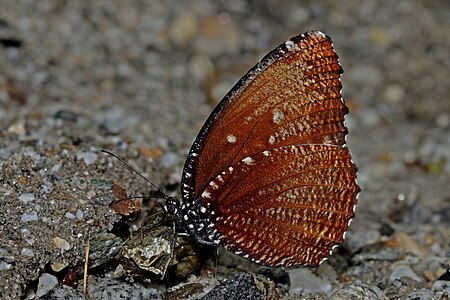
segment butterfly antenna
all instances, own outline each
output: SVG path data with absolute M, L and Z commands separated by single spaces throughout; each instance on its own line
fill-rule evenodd
M 110 155 L 117 159 L 132 171 L 142 178 L 147 182 L 153 187 L 157 189 L 160 194 L 166 199 L 170 197 L 161 189 L 161 188 L 157 186 L 151 181 L 140 173 L 128 163 L 126 161 L 115 154 L 107 150 L 102 149 L 100 151 Z

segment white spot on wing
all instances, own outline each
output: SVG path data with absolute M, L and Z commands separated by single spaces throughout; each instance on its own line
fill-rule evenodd
M 292 51 L 295 47 L 295 43 L 291 40 L 289 40 L 285 42 L 285 45 L 288 51 Z
M 201 197 L 204 198 L 210 198 L 211 197 L 210 193 L 205 190 L 202 194 Z
M 227 136 L 227 141 L 230 143 L 235 143 L 236 141 L 236 136 L 235 136 L 231 134 Z
M 279 124 L 285 117 L 284 113 L 281 111 L 277 109 L 274 109 L 273 112 L 273 118 L 272 118 L 274 123 L 277 124 Z
M 213 181 L 211 181 L 209 185 L 215 190 L 218 189 L 219 186 Z
M 251 157 L 247 157 L 243 159 L 242 158 L 242 162 L 244 162 L 246 164 L 250 164 L 254 161 L 253 160 Z
M 274 144 L 275 142 L 275 136 L 271 135 L 269 138 L 269 141 L 268 139 L 269 144 Z

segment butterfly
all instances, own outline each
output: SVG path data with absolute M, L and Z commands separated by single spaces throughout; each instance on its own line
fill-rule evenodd
M 277 47 L 260 60 L 228 93 L 215 108 L 203 126 L 191 148 L 184 166 L 181 183 L 182 199 L 168 198 L 165 205 L 166 211 L 174 216 L 177 232 L 189 236 L 201 244 L 220 246 L 257 263 L 270 267 L 317 266 L 330 255 L 333 248 L 342 243 L 350 222 L 354 215 L 354 210 L 360 189 L 356 181 L 357 169 L 345 144 L 347 132 L 344 118 L 348 111 L 341 94 L 341 84 L 340 77 L 343 71 L 330 38 L 319 31 L 310 31 L 294 37 Z

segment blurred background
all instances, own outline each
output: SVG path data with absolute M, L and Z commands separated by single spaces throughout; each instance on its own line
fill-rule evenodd
M 108 149 L 132 162 L 155 182 L 177 195 L 185 157 L 200 128 L 214 107 L 234 84 L 265 54 L 294 35 L 313 29 L 320 30 L 331 36 L 343 67 L 343 95 L 350 109 L 347 119 L 349 130 L 348 143 L 359 169 L 359 181 L 362 191 L 355 221 L 352 225 L 345 247 L 353 254 L 375 244 L 384 246 L 370 249 L 376 253 L 387 247 L 399 255 L 374 267 L 364 255 L 360 262 L 365 268 L 338 270 L 328 289 L 317 291 L 329 295 L 341 285 L 356 278 L 370 285 L 381 287 L 381 292 L 389 296 L 403 296 L 414 288 L 427 288 L 432 294 L 440 291 L 432 285 L 448 266 L 450 255 L 450 2 L 421 0 L 389 1 L 242 1 L 11 1 L 0 2 L 0 173 L 1 226 L 8 234 L 1 237 L 0 250 L 4 252 L 0 271 L 8 276 L 6 295 L 19 295 L 33 288 L 48 265 L 58 259 L 66 267 L 81 262 L 85 239 L 77 243 L 73 233 L 76 227 L 86 236 L 92 225 L 77 225 L 66 213 L 81 211 L 85 217 L 73 219 L 79 222 L 101 218 L 103 213 L 83 199 L 93 190 L 90 179 L 107 177 L 123 186 L 130 194 L 139 195 L 148 187 L 116 162 L 114 169 L 102 168 L 106 159 L 96 152 L 100 149 Z M 42 253 L 42 248 L 62 225 L 59 234 L 70 243 L 65 256 L 54 245 Z M 391 287 L 397 264 L 410 268 L 405 276 L 414 282 L 404 283 L 405 289 Z M 99 231 L 108 229 L 115 219 L 112 215 L 104 224 L 95 223 Z M 32 200 L 17 200 L 21 194 L 33 194 Z M 64 185 L 43 173 L 49 171 L 63 181 Z

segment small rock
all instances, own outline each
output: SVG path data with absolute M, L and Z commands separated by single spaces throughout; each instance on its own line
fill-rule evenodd
M 66 285 L 60 285 L 62 286 L 58 286 L 50 291 L 47 295 L 46 295 L 41 299 L 47 299 L 51 300 L 58 299 L 82 300 L 83 300 L 87 299 L 83 296 L 82 292 L 78 291 L 75 289 Z
M 426 249 L 425 249 L 421 246 L 413 239 L 406 234 L 402 232 L 395 234 L 389 239 L 385 241 L 385 245 L 390 248 L 395 249 L 399 252 L 408 253 L 410 253 L 420 257 L 426 257 L 428 253 Z
M 70 212 L 66 212 L 65 215 L 66 218 L 71 219 L 75 219 L 75 215 Z
M 419 276 L 415 274 L 413 270 L 408 266 L 404 265 L 400 265 L 396 267 L 395 267 L 391 274 L 390 275 L 389 280 L 392 281 L 396 280 L 400 280 L 404 277 L 407 277 L 416 281 L 421 282 L 422 280 Z
M 436 280 L 438 281 L 434 282 L 431 289 L 435 292 L 441 292 L 439 291 L 446 292 L 449 294 L 450 294 L 450 281 L 440 280 Z
M 61 253 L 70 249 L 71 248 L 69 243 L 64 239 L 60 237 L 56 236 L 58 237 L 53 238 L 53 241 L 57 248 L 61 249 Z
M 320 277 L 312 273 L 311 269 L 302 268 L 298 269 L 289 270 L 288 272 L 290 276 L 291 287 L 290 288 L 290 292 L 295 294 L 296 293 L 304 291 L 311 292 L 331 292 L 332 288 L 331 284 L 328 279 Z
M 195 16 L 188 12 L 186 12 L 179 17 L 175 20 L 170 28 L 170 33 L 169 31 L 170 38 L 176 45 L 181 46 L 185 45 L 193 38 L 198 34 L 199 27 L 198 20 Z
M 399 299 L 404 300 L 430 300 L 434 299 L 434 295 L 432 291 L 427 289 L 417 289 L 419 290 L 414 290 L 408 293 Z
M 6 130 L 10 133 L 15 134 L 20 137 L 21 137 L 25 136 L 26 132 L 25 123 L 23 122 L 18 122 L 13 124 Z
M 125 299 L 163 299 L 163 294 L 159 289 L 152 287 L 146 287 L 138 283 L 128 283 L 118 279 L 110 278 L 106 278 L 99 281 L 88 286 L 89 292 L 91 299 L 110 299 L 114 300 Z
M 12 192 L 12 190 L 2 187 L 0 187 L 0 195 L 7 196 L 11 194 Z
M 50 171 L 53 173 L 57 173 L 60 169 L 61 168 L 61 164 L 59 163 L 56 164 L 52 167 Z
M 79 152 L 81 153 L 77 153 L 77 159 L 83 159 L 86 165 L 89 165 L 93 163 L 97 160 L 98 155 L 96 153 L 90 152 Z
M 385 295 L 378 287 L 365 284 L 360 282 L 356 282 L 351 284 L 345 285 L 333 293 L 328 299 L 331 300 L 355 300 L 359 299 L 372 300 L 389 300 Z
M 76 215 L 75 215 L 77 219 L 82 220 L 84 218 L 84 214 L 83 211 L 82 211 L 78 209 L 76 212 Z
M 68 264 L 66 262 L 62 262 L 57 261 L 53 262 L 52 261 L 51 266 L 50 264 L 52 270 L 56 272 L 60 272 L 62 270 L 67 267 Z
M 0 271 L 8 270 L 12 268 L 12 265 L 8 263 L 4 262 L 0 262 Z
M 337 280 L 338 278 L 338 274 L 337 274 L 335 269 L 328 263 L 322 263 L 317 269 L 317 274 L 325 278 L 332 280 Z
M 21 251 L 21 255 L 31 257 L 35 256 L 34 255 L 33 249 L 29 248 L 23 248 Z
M 50 274 L 46 273 L 44 273 L 40 276 L 37 289 L 36 294 L 37 297 L 41 297 L 48 293 L 51 290 L 58 284 L 58 279 L 54 276 Z
M 246 299 L 278 299 L 281 297 L 275 293 L 274 283 L 263 276 L 254 276 L 248 273 L 239 273 L 229 279 L 224 283 L 215 287 L 201 299 L 206 300 L 212 299 L 217 300 Z
M 22 214 L 21 218 L 21 222 L 27 222 L 36 221 L 38 220 L 38 216 L 36 211 L 34 211 L 30 213 L 26 213 Z
M 405 93 L 404 89 L 401 85 L 397 84 L 391 84 L 386 87 L 384 91 L 383 97 L 385 102 L 389 103 L 394 104 L 401 102 L 404 97 Z
M 30 193 L 24 193 L 22 194 L 18 197 L 20 201 L 21 200 L 24 204 L 26 204 L 34 200 L 35 198 L 34 194 Z
M 55 119 L 61 119 L 66 121 L 75 122 L 77 121 L 78 117 L 79 116 L 75 113 L 71 111 L 65 110 L 59 110 L 61 111 L 56 112 L 54 116 Z

